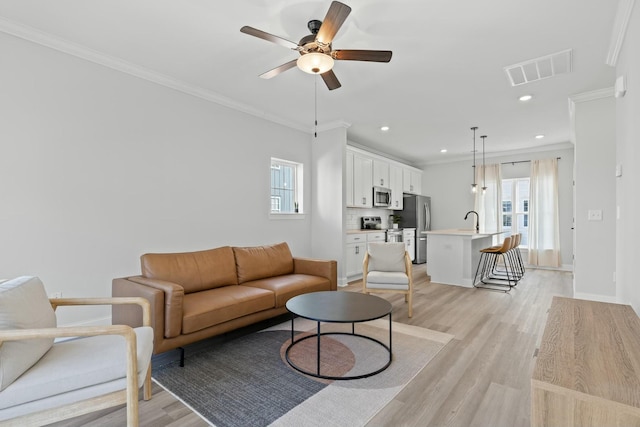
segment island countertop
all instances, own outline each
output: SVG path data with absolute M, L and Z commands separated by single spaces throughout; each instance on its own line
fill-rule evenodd
M 424 231 L 420 233 L 427 235 L 440 235 L 463 236 L 470 236 L 473 238 L 479 238 L 483 237 L 492 236 L 505 233 L 503 231 L 487 231 L 481 230 L 477 232 L 473 229 L 446 229 L 442 230 L 438 230 Z

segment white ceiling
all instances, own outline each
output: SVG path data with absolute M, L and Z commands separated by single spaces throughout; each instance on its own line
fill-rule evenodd
M 349 123 L 349 140 L 418 165 L 472 155 L 472 126 L 479 126 L 478 137 L 486 134 L 486 154 L 566 143 L 570 140 L 568 96 L 614 86 L 615 70 L 605 64 L 617 7 L 615 0 L 344 0 L 353 10 L 332 42 L 334 49 L 362 49 L 393 50 L 393 58 L 389 64 L 337 60 L 334 70 L 343 87 L 329 92 L 320 78 L 308 75 L 295 68 L 267 81 L 257 75 L 297 57 L 298 53 L 238 31 L 245 24 L 296 42 L 308 32 L 306 25 L 310 19 L 324 19 L 330 0 L 237 0 L 225 2 L 203 0 L 0 0 L 0 30 L 40 40 L 53 40 L 52 45 L 72 46 L 72 50 L 104 54 L 140 68 L 232 106 L 312 132 L 314 117 L 314 85 L 317 78 L 317 111 L 319 128 L 340 122 Z M 511 88 L 503 67 L 567 49 L 573 49 L 573 72 Z M 520 95 L 529 93 L 535 97 L 528 104 L 517 101 Z M 379 128 L 384 124 L 392 128 L 384 134 Z M 544 133 L 544 140 L 533 138 Z

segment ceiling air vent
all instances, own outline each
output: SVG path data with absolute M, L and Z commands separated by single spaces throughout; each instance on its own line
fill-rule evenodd
M 572 71 L 572 48 L 566 50 L 523 62 L 505 67 L 504 70 L 512 86 L 517 86 L 535 81 L 552 77 L 556 75 L 568 73 Z

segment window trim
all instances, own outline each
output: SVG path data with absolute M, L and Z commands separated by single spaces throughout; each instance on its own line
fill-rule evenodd
M 518 211 L 519 206 L 517 198 L 518 194 L 517 185 L 519 181 L 528 180 L 530 189 L 530 176 L 524 176 L 522 177 L 502 179 L 501 187 L 505 181 L 511 182 L 511 199 L 509 200 L 504 200 L 504 190 L 503 193 L 503 200 L 501 200 L 501 204 L 502 208 L 501 213 L 501 219 L 503 230 L 504 226 L 505 216 L 511 216 L 511 225 L 509 226 L 511 234 L 522 232 L 518 228 L 518 219 L 521 215 L 524 221 L 524 215 L 530 215 L 530 194 L 528 199 L 523 201 L 527 202 L 528 211 Z M 504 204 L 506 201 L 510 201 L 511 205 L 511 209 L 508 213 L 504 211 Z M 528 250 L 528 236 L 526 237 L 527 245 L 521 244 L 520 249 L 524 250 Z M 528 221 L 527 222 L 526 230 L 528 234 Z M 516 228 L 514 229 L 514 223 Z

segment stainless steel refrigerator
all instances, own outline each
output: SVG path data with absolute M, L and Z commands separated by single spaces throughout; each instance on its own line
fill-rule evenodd
M 404 194 L 403 199 L 403 210 L 394 210 L 394 214 L 401 215 L 401 226 L 404 228 L 416 228 L 415 245 L 416 251 L 416 255 L 414 263 L 419 264 L 426 263 L 427 257 L 427 252 L 426 235 L 421 232 L 431 230 L 431 214 L 430 197 L 418 195 Z

